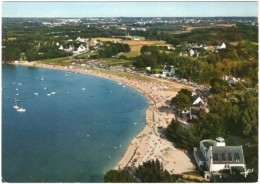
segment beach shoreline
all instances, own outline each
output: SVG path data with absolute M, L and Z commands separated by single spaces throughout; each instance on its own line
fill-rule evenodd
M 165 129 L 174 117 L 172 109 L 168 107 L 169 100 L 177 94 L 177 90 L 184 88 L 188 88 L 192 89 L 192 87 L 174 82 L 161 79 L 156 79 L 147 76 L 147 78 L 152 78 L 153 82 L 146 82 L 131 78 L 124 77 L 106 73 L 101 71 L 79 67 L 71 67 L 45 64 L 34 62 L 28 63 L 18 63 L 23 66 L 37 67 L 58 70 L 77 73 L 86 74 L 114 81 L 123 85 L 129 86 L 143 95 L 147 100 L 149 104 L 145 114 L 146 118 L 145 127 L 131 141 L 122 157 L 115 167 L 115 169 L 122 169 L 126 168 L 133 169 L 137 167 L 144 162 L 156 159 L 163 163 L 164 168 L 172 174 L 179 174 L 194 170 L 195 167 L 192 163 L 186 152 L 175 148 L 173 144 L 161 136 L 159 128 Z M 168 90 L 174 88 L 175 90 Z

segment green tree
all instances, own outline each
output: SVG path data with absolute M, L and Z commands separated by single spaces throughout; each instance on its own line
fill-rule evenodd
M 162 164 L 157 159 L 156 161 L 152 160 L 152 161 L 145 162 L 137 168 L 134 174 L 141 182 L 151 182 L 149 183 L 156 182 L 174 182 L 176 181 L 176 177 L 172 177 L 167 170 L 164 169 Z
M 181 89 L 175 97 L 171 99 L 171 105 L 175 105 L 176 111 L 177 111 L 177 115 L 180 115 L 181 117 L 182 111 L 188 111 L 192 104 L 192 101 L 191 92 L 185 89 Z
M 110 182 L 117 183 L 126 183 L 137 182 L 137 181 L 128 171 L 124 170 L 111 170 L 109 171 L 108 171 L 104 177 L 104 182 L 107 182 L 112 183 Z

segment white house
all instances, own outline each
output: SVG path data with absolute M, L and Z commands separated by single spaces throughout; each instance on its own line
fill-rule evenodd
M 77 48 L 78 49 L 73 51 L 74 54 L 78 54 L 86 50 L 85 46 L 83 46 L 82 44 Z
M 204 140 L 200 142 L 200 146 L 194 148 L 194 157 L 199 168 L 200 166 L 204 167 L 204 177 L 207 178 L 212 178 L 217 175 L 221 177 L 221 171 L 225 170 L 229 170 L 231 174 L 234 172 L 240 172 L 240 174 L 244 174 L 246 171 L 246 167 L 242 146 L 226 146 L 223 138 L 219 137 L 214 141 L 212 140 Z
M 207 50 L 207 46 L 208 45 L 204 44 L 202 45 L 203 49 Z
M 82 52 L 86 50 L 85 46 L 84 46 L 81 44 L 78 48 L 78 50 L 77 48 L 78 53 Z
M 68 51 L 73 51 L 74 48 L 70 45 L 68 46 L 63 50 Z
M 146 67 L 147 72 L 148 71 L 151 71 L 151 67 Z
M 217 49 L 225 49 L 226 48 L 226 44 L 223 42 L 219 42 L 217 46 Z
M 96 46 L 99 42 L 100 41 L 94 40 L 93 43 L 94 46 Z
M 195 53 L 192 48 L 191 50 L 190 48 L 189 53 L 189 55 L 192 57 Z
M 60 44 L 59 50 L 63 50 L 63 46 L 61 45 Z
M 59 42 L 58 43 L 57 41 L 56 46 L 59 46 Z
M 192 105 L 196 105 L 202 103 L 200 104 L 205 104 L 203 100 L 200 96 L 197 96 L 193 102 Z
M 186 52 L 180 52 L 179 55 L 182 56 L 188 56 L 188 53 Z
M 136 36 L 134 36 L 133 40 L 138 41 L 140 40 L 140 37 Z
M 174 48 L 171 44 L 170 46 L 167 46 L 167 49 L 171 50 L 175 50 L 175 46 Z
M 85 40 L 79 37 L 77 37 L 76 41 L 81 42 L 85 42 Z
M 165 65 L 163 69 L 163 76 L 173 76 L 175 74 L 175 70 L 173 66 Z

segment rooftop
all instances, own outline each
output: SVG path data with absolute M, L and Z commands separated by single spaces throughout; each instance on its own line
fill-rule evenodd
M 244 158 L 243 151 L 241 146 L 213 146 L 212 149 L 213 159 L 213 163 L 216 164 L 227 164 L 225 163 L 232 164 L 244 164 Z
M 203 154 L 200 148 L 198 147 L 196 148 L 194 148 L 195 153 L 201 162 L 202 161 L 206 161 L 206 159 Z
M 170 72 L 172 68 L 172 66 L 165 66 L 163 70 L 166 71 Z
M 203 146 L 207 149 L 211 146 L 214 146 L 215 141 L 209 140 L 204 140 L 201 142 Z

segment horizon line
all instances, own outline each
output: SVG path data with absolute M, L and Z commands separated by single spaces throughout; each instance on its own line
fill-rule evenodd
M 109 16 L 105 17 L 100 16 L 79 17 L 8 17 L 2 16 L 2 18 L 216 18 L 231 17 L 229 18 L 234 17 L 238 18 L 241 17 L 251 17 L 258 18 L 258 16 L 193 16 L 195 17 L 191 16 L 153 16 L 155 17 L 151 16 L 115 16 L 107 17 Z

